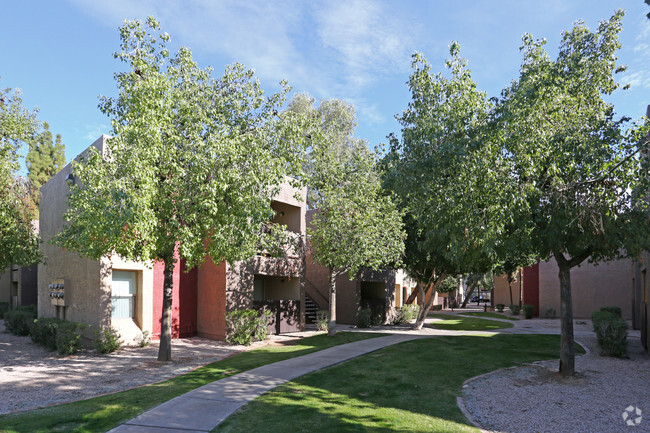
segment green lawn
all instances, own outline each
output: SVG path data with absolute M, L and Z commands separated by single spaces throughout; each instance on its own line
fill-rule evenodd
M 429 327 L 446 330 L 477 331 L 488 331 L 506 328 L 512 328 L 513 324 L 505 322 L 479 318 L 465 317 L 457 315 L 443 314 L 430 314 L 426 317 L 443 319 L 441 320 L 432 322 L 425 325 Z
M 554 335 L 501 335 L 490 336 L 455 336 L 416 340 L 399 344 L 299 378 L 264 395 L 245 406 L 218 426 L 214 431 L 234 433 L 265 432 L 283 433 L 298 432 L 316 433 L 323 432 L 478 432 L 465 418 L 457 406 L 456 398 L 461 392 L 462 384 L 466 379 L 501 368 L 539 360 L 558 358 L 560 338 Z M 582 348 L 576 347 L 577 353 L 583 353 Z
M 0 432 L 27 432 L 31 433 L 48 432 L 105 432 L 151 408 L 193 389 L 216 380 L 260 366 L 303 355 L 337 345 L 379 336 L 383 334 L 356 333 L 340 332 L 333 338 L 323 335 L 314 336 L 281 346 L 269 346 L 237 354 L 231 357 L 208 365 L 181 376 L 160 383 L 113 394 L 97 397 L 91 399 L 24 412 L 0 416 Z
M 459 312 L 459 314 L 482 317 L 504 319 L 514 321 L 518 321 L 519 319 L 511 315 L 507 315 L 491 312 L 466 312 L 468 313 Z

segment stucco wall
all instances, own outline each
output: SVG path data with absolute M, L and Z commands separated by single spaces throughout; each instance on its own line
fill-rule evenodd
M 597 265 L 586 263 L 571 270 L 571 278 L 573 313 L 575 318 L 590 318 L 592 312 L 597 310 L 604 306 L 617 306 L 621 308 L 623 315 L 626 319 L 632 319 L 632 310 L 633 292 L 632 283 L 633 277 L 632 260 L 625 259 L 602 263 Z M 539 264 L 539 298 L 540 314 L 544 315 L 547 310 L 553 308 L 559 315 L 560 309 L 560 294 L 557 262 L 553 259 Z
M 48 286 L 53 279 L 65 279 L 65 307 L 58 307 L 60 317 L 65 309 L 65 319 L 97 326 L 108 326 L 110 322 L 110 308 L 106 314 L 110 299 L 110 291 L 107 292 L 106 282 L 110 268 L 107 261 L 95 261 L 82 257 L 76 253 L 64 250 L 49 243 L 53 236 L 60 231 L 63 225 L 63 215 L 67 207 L 67 197 L 69 188 L 65 180 L 72 168 L 70 163 L 41 187 L 40 210 L 40 231 L 42 239 L 41 249 L 47 264 L 38 265 L 38 317 L 56 317 L 57 309 L 51 303 Z M 92 144 L 103 152 L 105 135 Z
M 205 262 L 198 268 L 197 283 L 197 317 L 198 335 L 202 337 L 219 340 L 225 339 L 226 284 L 226 272 L 227 264 L 223 262 L 217 265 L 208 257 Z
M 494 301 L 493 305 L 503 304 L 507 307 L 512 304 L 520 305 L 519 304 L 521 293 L 520 294 L 521 280 L 521 275 L 517 272 L 516 279 L 509 287 L 507 276 L 504 274 L 494 276 Z M 510 287 L 512 290 L 512 303 L 510 297 Z M 477 289 L 472 296 L 479 294 Z

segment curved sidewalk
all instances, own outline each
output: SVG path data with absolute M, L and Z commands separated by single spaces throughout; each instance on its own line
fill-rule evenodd
M 429 336 L 413 334 L 409 335 L 400 334 L 368 339 L 336 346 L 306 355 L 263 366 L 210 383 L 168 401 L 150 410 L 110 431 L 116 433 L 154 433 L 209 432 L 240 407 L 264 393 L 295 378 L 395 344 Z

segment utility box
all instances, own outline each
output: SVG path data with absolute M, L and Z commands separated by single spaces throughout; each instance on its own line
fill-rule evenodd
M 48 286 L 50 296 L 52 305 L 61 306 L 66 306 L 65 285 L 65 279 L 53 279 Z

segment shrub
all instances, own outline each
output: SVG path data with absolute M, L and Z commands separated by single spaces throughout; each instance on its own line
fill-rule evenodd
M 516 304 L 512 304 L 514 305 L 510 305 L 509 308 L 513 316 L 514 315 L 518 315 L 520 311 L 520 306 Z
M 47 348 L 48 350 L 53 351 L 57 349 L 57 334 L 59 325 L 62 321 L 57 318 L 43 318 L 41 319 L 34 319 L 29 328 L 29 334 L 33 342 Z
M 268 328 L 273 318 L 273 312 L 268 310 L 263 310 L 260 314 L 255 322 L 255 327 L 253 335 L 254 340 L 261 341 L 266 340 L 268 336 Z
M 534 309 L 535 309 L 534 305 L 523 305 L 523 308 L 526 320 L 527 319 L 532 319 L 534 314 Z
M 620 307 L 614 306 L 605 306 L 600 308 L 600 311 L 607 312 L 609 312 L 613 314 L 618 317 L 622 318 L 622 311 Z
M 231 311 L 226 314 L 226 340 L 229 344 L 238 345 L 250 345 L 254 339 L 265 339 L 267 336 L 269 323 L 273 313 L 265 311 L 259 314 L 256 310 L 247 310 L 235 310 Z
M 409 323 L 416 318 L 419 310 L 419 306 L 415 304 L 407 304 L 396 310 L 396 313 L 392 323 L 396 325 L 408 324 Z
M 495 306 L 498 312 L 503 312 L 504 308 L 505 308 L 505 304 L 499 303 L 500 304 L 496 304 Z
M 81 347 L 81 332 L 89 326 L 87 325 L 75 322 L 61 321 L 58 325 L 56 343 L 58 353 L 64 355 L 69 355 L 77 353 Z
M 372 324 L 372 312 L 370 308 L 363 308 L 358 310 L 356 319 L 358 328 L 369 328 Z
M 626 354 L 627 336 L 627 323 L 622 317 L 616 316 L 618 315 L 610 310 L 603 311 L 602 309 L 591 314 L 592 318 L 593 328 L 597 335 L 598 342 L 601 349 L 601 355 L 608 356 L 622 357 Z
M 150 345 L 151 341 L 151 334 L 149 331 L 145 330 L 136 338 L 136 343 L 137 343 L 139 347 L 146 347 Z
M 121 348 L 121 343 L 120 341 L 121 337 L 119 333 L 115 328 L 111 326 L 100 330 L 96 330 L 95 334 L 95 338 L 94 345 L 97 352 L 102 354 L 106 354 L 111 353 Z
M 31 306 L 26 307 L 17 307 L 4 313 L 4 317 L 6 329 L 14 335 L 23 336 L 29 335 L 30 326 L 36 317 L 36 310 Z
M 555 319 L 556 317 L 556 312 L 553 308 L 550 308 L 546 311 L 545 316 L 546 318 L 551 319 Z
M 318 310 L 316 314 L 316 326 L 318 331 L 327 331 L 328 329 L 328 312 L 325 310 Z
M 3 319 L 4 315 L 9 309 L 9 303 L 7 302 L 0 302 L 0 319 Z

